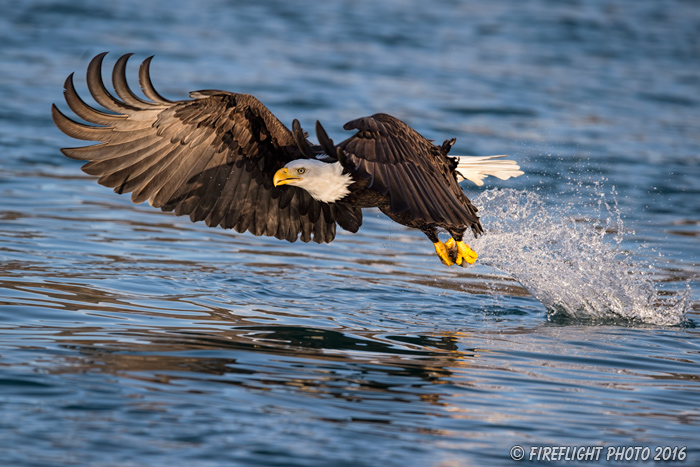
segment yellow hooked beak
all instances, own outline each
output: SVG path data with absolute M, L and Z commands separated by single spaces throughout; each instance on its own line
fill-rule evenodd
M 273 185 L 276 186 L 294 183 L 297 180 L 301 180 L 301 177 L 291 174 L 288 168 L 282 168 L 276 172 L 273 178 Z

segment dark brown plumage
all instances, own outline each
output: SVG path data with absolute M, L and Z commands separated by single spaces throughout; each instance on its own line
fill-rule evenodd
M 152 206 L 181 215 L 189 215 L 192 221 L 204 221 L 210 227 L 218 226 L 293 241 L 300 237 L 302 241 L 329 242 L 335 237 L 335 224 L 355 233 L 362 223 L 361 210 L 345 203 L 326 204 L 315 200 L 304 190 L 294 187 L 273 187 L 272 180 L 274 173 L 288 162 L 304 156 L 295 143 L 293 134 L 262 104 L 251 95 L 208 90 L 190 93 L 194 100 L 169 101 L 156 92 L 149 77 L 150 58 L 144 61 L 139 70 L 139 80 L 144 93 L 153 102 L 145 101 L 133 94 L 126 83 L 125 68 L 130 54 L 122 56 L 115 65 L 112 78 L 118 100 L 107 91 L 101 78 L 102 53 L 95 57 L 88 66 L 87 81 L 89 91 L 98 103 L 116 114 L 104 113 L 85 104 L 75 91 L 72 73 L 65 82 L 66 103 L 77 115 L 93 125 L 85 125 L 71 120 L 52 105 L 52 116 L 59 129 L 71 137 L 102 143 L 85 147 L 62 149 L 67 157 L 88 161 L 82 168 L 86 173 L 99 176 L 98 182 L 120 193 L 132 193 L 132 201 L 138 204 L 147 200 Z
M 67 157 L 88 161 L 82 168 L 87 173 L 99 177 L 98 182 L 120 193 L 132 193 L 132 202 L 148 201 L 152 206 L 216 226 L 293 241 L 299 238 L 303 241 L 330 242 L 335 236 L 336 225 L 355 233 L 362 223 L 361 207 L 377 207 L 395 221 L 421 230 L 438 246 L 437 228 L 444 228 L 460 244 L 465 230 L 470 227 L 476 235 L 483 232 L 475 208 L 459 187 L 456 174 L 457 160 L 447 155 L 454 139 L 437 146 L 404 123 L 390 115 L 379 114 L 354 120 L 343 126 L 347 130 L 357 130 L 356 134 L 335 146 L 319 122 L 316 129 L 321 146 L 311 145 L 296 119 L 290 132 L 264 105 L 251 95 L 212 90 L 190 92 L 191 100 L 173 101 L 164 98 L 154 89 L 149 76 L 150 57 L 143 62 L 139 71 L 139 82 L 148 101 L 135 95 L 127 84 L 125 70 L 130 54 L 120 57 L 114 67 L 112 79 L 117 98 L 108 92 L 100 77 L 104 53 L 95 57 L 88 66 L 87 85 L 96 102 L 112 113 L 104 112 L 88 106 L 75 92 L 72 73 L 65 82 L 65 100 L 72 111 L 90 124 L 77 123 L 52 105 L 52 116 L 58 128 L 71 137 L 100 143 L 83 147 L 62 149 Z M 293 184 L 302 177 L 289 175 L 287 169 L 294 161 L 307 160 L 309 165 L 319 165 L 319 156 L 326 163 L 333 164 L 346 175 L 333 175 L 340 181 L 348 179 L 337 198 L 328 199 Z M 450 260 L 438 250 L 443 263 Z
M 433 225 L 442 227 L 456 235 L 467 227 L 471 227 L 475 235 L 483 233 L 477 212 L 458 184 L 455 172 L 456 161 L 447 155 L 454 140 L 445 142 L 442 146 L 437 146 L 400 120 L 392 116 L 381 113 L 347 122 L 343 128 L 347 130 L 358 130 L 356 134 L 337 145 L 336 154 L 341 163 L 357 177 L 370 181 L 365 188 L 387 196 L 388 205 L 379 206 L 384 213 L 399 223 L 426 231 L 426 226 Z M 333 144 L 321 127 L 317 125 L 319 138 L 326 151 L 332 154 Z M 427 233 L 432 241 L 434 236 Z

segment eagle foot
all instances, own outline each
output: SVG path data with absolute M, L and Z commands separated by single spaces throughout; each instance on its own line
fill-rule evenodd
M 446 241 L 444 245 L 447 250 L 451 260 L 458 265 L 463 266 L 467 263 L 472 264 L 477 260 L 477 254 L 469 246 L 462 241 L 456 242 L 452 237 Z
M 434 243 L 435 250 L 442 263 L 448 266 L 454 265 L 454 263 L 448 250 L 445 244 L 440 241 Z

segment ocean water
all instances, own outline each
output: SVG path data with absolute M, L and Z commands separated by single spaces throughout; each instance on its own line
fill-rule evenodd
M 414 465 L 427 466 L 512 465 L 520 445 L 527 460 L 548 446 L 601 448 L 594 465 L 639 464 L 614 456 L 616 448 L 648 448 L 648 464 L 700 464 L 700 332 L 700 7 L 685 0 L 600 1 L 355 1 L 351 2 L 121 1 L 109 2 L 32 0 L 0 3 L 0 365 L 0 457 L 3 465 L 203 465 Z M 58 148 L 77 145 L 53 126 L 49 109 L 54 101 L 63 111 L 62 82 L 76 71 L 76 87 L 89 103 L 83 74 L 91 57 L 105 50 L 107 67 L 122 53 L 135 52 L 128 73 L 136 90 L 137 62 L 155 54 L 151 69 L 155 87 L 169 99 L 185 98 L 190 90 L 215 88 L 255 94 L 288 126 L 295 117 L 310 131 L 318 118 L 335 140 L 343 139 L 345 121 L 382 111 L 396 115 L 436 142 L 456 136 L 455 154 L 510 154 L 526 173 L 519 178 L 463 188 L 481 211 L 486 235 L 470 242 L 480 257 L 475 266 L 447 268 L 438 261 L 427 238 L 369 210 L 358 234 L 341 232 L 331 245 L 292 243 L 205 227 L 114 194 L 80 171 L 80 163 L 63 157 Z

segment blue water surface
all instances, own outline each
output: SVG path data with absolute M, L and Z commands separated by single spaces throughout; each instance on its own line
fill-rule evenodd
M 522 446 L 527 459 L 534 446 L 602 446 L 596 465 L 625 465 L 605 455 L 612 446 L 672 447 L 685 455 L 682 465 L 700 464 L 700 336 L 696 326 L 700 304 L 700 10 L 692 0 L 596 1 L 345 1 L 333 2 L 130 0 L 107 2 L 32 0 L 2 3 L 0 21 L 0 455 L 4 466 L 138 465 L 425 466 L 512 465 L 511 447 Z M 436 142 L 456 136 L 455 154 L 471 155 L 510 154 L 527 173 L 516 179 L 463 188 L 481 210 L 486 235 L 471 244 L 481 257 L 473 268 L 447 268 L 438 261 L 428 240 L 370 209 L 358 234 L 341 232 L 331 245 L 293 243 L 210 228 L 116 195 L 80 171 L 80 163 L 63 157 L 58 148 L 80 145 L 55 129 L 49 113 L 52 102 L 68 113 L 61 91 L 65 77 L 75 70 L 77 90 L 90 102 L 83 74 L 91 57 L 107 50 L 107 67 L 122 53 L 135 52 L 128 72 L 135 90 L 138 62 L 155 53 L 151 69 L 156 88 L 170 99 L 184 99 L 191 90 L 214 88 L 255 94 L 288 126 L 295 117 L 310 131 L 318 118 L 336 141 L 344 139 L 343 122 L 380 111 L 396 115 Z

